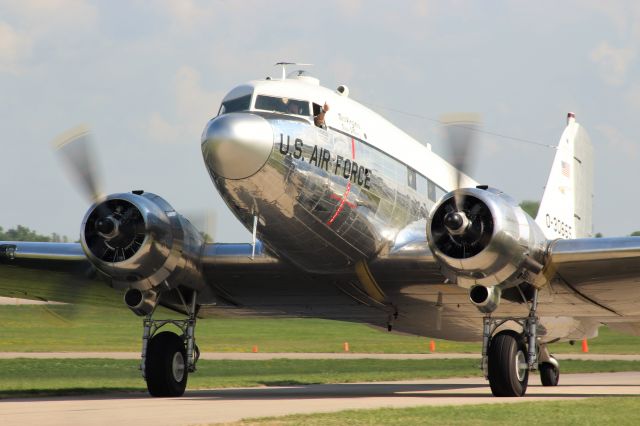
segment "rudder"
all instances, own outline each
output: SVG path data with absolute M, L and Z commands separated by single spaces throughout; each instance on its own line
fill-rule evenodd
M 564 238 L 568 239 L 588 237 L 592 236 L 593 165 L 593 156 L 592 147 L 588 133 L 576 122 L 574 113 L 568 113 L 567 125 L 560 139 L 545 189 L 535 221 L 541 228 L 548 239 Z

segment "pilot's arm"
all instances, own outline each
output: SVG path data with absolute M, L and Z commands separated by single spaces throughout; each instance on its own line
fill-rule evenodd
M 316 126 L 326 128 L 325 121 L 325 115 L 329 108 L 328 104 L 325 102 L 322 109 L 318 115 L 314 117 L 314 122 Z

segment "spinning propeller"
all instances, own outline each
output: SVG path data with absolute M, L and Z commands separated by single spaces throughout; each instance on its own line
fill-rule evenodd
M 478 115 L 469 113 L 455 113 L 443 116 L 440 121 L 443 125 L 444 136 L 450 152 L 451 162 L 455 169 L 453 197 L 443 202 L 433 216 L 431 230 L 435 245 L 446 255 L 455 258 L 465 258 L 473 256 L 478 253 L 484 248 L 486 240 L 491 234 L 492 224 L 491 215 L 486 205 L 475 197 L 467 196 L 462 189 L 467 175 L 472 165 L 474 147 L 474 140 L 481 123 Z
M 119 200 L 106 200 L 102 188 L 97 158 L 89 129 L 85 126 L 79 126 L 60 135 L 54 142 L 58 155 L 62 159 L 66 169 L 80 191 L 89 202 L 96 205 L 95 209 L 88 218 L 83 232 L 87 246 L 98 258 L 106 262 L 116 262 L 125 260 L 134 254 L 144 239 L 145 226 L 143 218 L 135 206 L 125 201 Z M 185 215 L 202 233 L 210 243 L 215 232 L 216 219 L 214 213 L 192 212 Z
M 64 133 L 55 140 L 57 152 L 64 162 L 67 170 L 86 199 L 96 206 L 94 210 L 88 218 L 86 225 L 82 231 L 86 247 L 99 259 L 106 262 L 116 262 L 125 260 L 135 253 L 142 243 L 145 236 L 145 224 L 139 211 L 130 203 L 118 200 L 111 200 L 105 201 L 105 197 L 101 190 L 101 181 L 93 143 L 88 126 L 79 126 Z
M 68 131 L 59 136 L 55 139 L 54 143 L 56 150 L 60 157 L 64 161 L 67 170 L 86 199 L 92 203 L 96 202 L 104 197 L 100 187 L 100 175 L 97 168 L 96 157 L 89 129 L 85 126 L 79 126 Z

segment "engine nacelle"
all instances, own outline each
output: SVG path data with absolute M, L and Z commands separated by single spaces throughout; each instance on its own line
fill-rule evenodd
M 142 291 L 135 288 L 130 288 L 125 292 L 124 297 L 125 304 L 138 316 L 145 316 L 150 314 L 156 307 L 158 300 L 158 294 L 152 290 Z
M 99 271 L 111 278 L 113 287 L 120 289 L 136 289 L 149 294 L 159 293 L 183 285 L 196 290 L 204 286 L 199 267 L 201 254 L 204 241 L 201 235 L 189 221 L 179 214 L 162 198 L 154 194 L 136 191 L 132 193 L 112 194 L 90 207 L 83 220 L 81 231 L 81 245 L 87 257 Z
M 469 291 L 469 299 L 482 313 L 490 313 L 494 311 L 498 308 L 501 298 L 501 291 L 499 286 L 486 287 L 481 285 L 473 285 Z
M 488 287 L 498 285 L 504 288 L 523 282 L 533 283 L 542 270 L 547 240 L 532 218 L 521 209 L 512 198 L 497 190 L 490 188 L 464 188 L 449 193 L 434 207 L 427 224 L 427 237 L 431 251 L 440 262 L 443 274 L 452 282 L 466 288 L 476 285 Z

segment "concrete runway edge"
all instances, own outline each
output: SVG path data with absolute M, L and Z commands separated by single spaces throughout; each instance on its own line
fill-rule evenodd
M 139 426 L 184 425 L 237 421 L 244 418 L 293 414 L 387 407 L 402 407 L 426 405 L 448 405 L 525 402 L 529 401 L 574 399 L 613 395 L 640 396 L 640 372 L 572 374 L 562 375 L 560 385 L 556 387 L 542 387 L 537 375 L 532 376 L 526 398 L 492 398 L 487 382 L 480 378 L 456 378 L 432 380 L 297 386 L 200 390 L 190 390 L 183 397 L 163 399 L 152 398 L 142 394 L 114 394 L 99 396 L 81 396 L 0 400 L 0 424 L 7 426 L 31 424 L 58 426 L 63 425 L 94 425 L 135 424 Z

